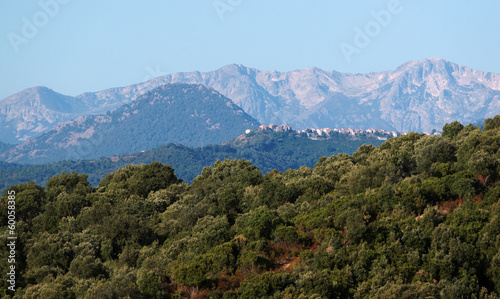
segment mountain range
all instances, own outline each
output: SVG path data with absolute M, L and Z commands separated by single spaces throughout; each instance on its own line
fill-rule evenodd
M 17 163 L 34 164 L 47 163 L 64 160 L 76 160 L 110 156 L 136 152 L 149 149 L 169 143 L 178 143 L 188 146 L 201 146 L 209 144 L 218 144 L 236 137 L 246 130 L 258 128 L 259 123 L 231 101 L 212 89 L 202 85 L 184 84 L 165 84 L 143 94 L 139 96 L 132 102 L 104 115 L 81 116 L 73 120 L 56 125 L 53 129 L 12 148 L 0 154 L 0 160 Z
M 49 130 L 56 125 L 80 116 L 105 113 L 135 100 L 138 96 L 159 86 L 169 83 L 203 84 L 212 88 L 231 100 L 259 122 L 265 124 L 290 125 L 297 129 L 314 128 L 354 128 L 367 129 L 373 127 L 404 132 L 439 130 L 444 124 L 455 120 L 466 123 L 492 117 L 500 112 L 500 75 L 474 70 L 436 57 L 423 60 L 408 62 L 391 71 L 363 74 L 350 74 L 311 68 L 286 72 L 263 71 L 235 64 L 226 66 L 211 72 L 188 72 L 171 74 L 130 86 L 85 93 L 74 97 L 64 96 L 44 87 L 37 87 L 28 89 L 0 101 L 0 115 L 1 141 L 9 143 L 20 143 Z

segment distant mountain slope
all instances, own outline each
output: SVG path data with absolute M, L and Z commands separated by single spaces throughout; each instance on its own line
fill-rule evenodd
M 172 144 L 165 145 L 148 151 L 94 160 L 66 161 L 42 165 L 24 166 L 20 168 L 0 171 L 0 189 L 33 180 L 38 184 L 45 184 L 49 178 L 62 172 L 69 173 L 75 171 L 89 175 L 89 182 L 96 186 L 106 174 L 115 171 L 129 164 L 147 164 L 156 161 L 173 166 L 178 177 L 189 182 L 199 175 L 204 167 L 213 165 L 216 160 L 233 159 L 245 159 L 250 161 L 265 172 L 275 169 L 282 171 L 289 169 L 297 169 L 303 166 L 313 167 L 320 157 L 333 155 L 339 153 L 351 154 L 363 144 L 372 144 L 377 146 L 393 135 L 381 132 L 369 133 L 364 132 L 354 134 L 348 133 L 344 134 L 332 133 L 329 137 L 324 134 L 320 136 L 313 129 L 302 132 L 293 131 L 279 132 L 266 129 L 243 135 L 223 145 L 213 145 L 194 148 Z
M 4 152 L 14 147 L 16 145 L 11 144 L 7 144 L 7 143 L 0 142 L 0 153 Z
M 25 167 L 25 165 L 16 164 L 0 161 L 0 171 L 3 170 L 19 169 L 20 168 Z M 0 178 L 0 182 L 1 181 L 4 179 Z
M 87 94 L 78 97 L 74 97 L 63 95 L 45 87 L 37 87 L 26 89 L 0 101 L 0 141 L 10 143 L 21 143 L 39 135 L 49 130 L 58 124 L 82 116 L 94 114 L 102 114 L 117 108 L 125 103 L 115 97 L 110 101 L 104 96 L 94 96 Z
M 141 96 L 130 105 L 126 105 L 106 115 L 80 117 L 74 120 L 58 125 L 52 130 L 28 141 L 0 155 L 0 159 L 8 162 L 37 163 L 46 163 L 69 159 L 74 160 L 116 155 L 150 149 L 168 143 L 180 143 L 190 146 L 196 146 L 221 143 L 237 136 L 247 129 L 255 129 L 259 124 L 231 101 L 218 93 L 214 90 L 201 85 L 175 84 L 161 86 Z
M 82 102 L 71 97 L 62 95 L 44 87 L 34 87 L 36 88 L 27 89 L 0 101 L 0 134 L 2 142 L 15 143 L 28 139 L 51 128 L 53 125 L 79 114 L 87 109 Z
M 58 123 L 72 119 L 78 116 L 105 113 L 131 101 L 139 95 L 167 83 L 203 84 L 213 88 L 228 98 L 261 123 L 287 124 L 299 129 L 314 127 L 352 127 L 367 129 L 373 127 L 389 130 L 406 131 L 429 131 L 441 128 L 447 122 L 458 121 L 465 123 L 492 117 L 500 112 L 500 75 L 474 70 L 436 57 L 423 60 L 405 63 L 395 70 L 377 73 L 359 74 L 342 73 L 314 68 L 285 72 L 257 70 L 240 65 L 229 65 L 214 71 L 203 73 L 199 72 L 177 73 L 155 78 L 149 81 L 125 87 L 113 88 L 97 92 L 84 93 L 71 99 L 55 93 L 50 99 L 51 103 L 70 102 L 82 106 L 77 109 L 62 110 L 52 109 L 32 99 L 43 98 L 39 87 L 25 91 L 0 101 L 0 127 L 3 131 L 0 140 L 5 142 L 14 143 L 39 135 Z M 29 114 L 20 112 L 30 110 Z M 26 101 L 34 103 L 29 106 Z M 9 112 L 17 109 L 16 113 Z

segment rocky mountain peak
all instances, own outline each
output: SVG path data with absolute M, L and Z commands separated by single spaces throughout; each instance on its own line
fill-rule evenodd
M 240 64 L 230 64 L 218 69 L 216 72 L 222 72 L 234 75 L 236 74 L 243 75 L 248 75 L 254 73 L 255 73 L 256 70 L 251 68 L 245 67 L 244 65 Z

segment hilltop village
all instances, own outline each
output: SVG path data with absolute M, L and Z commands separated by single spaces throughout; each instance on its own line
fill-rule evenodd
M 286 125 L 282 126 L 274 124 L 268 125 L 270 126 L 262 125 L 255 131 L 248 129 L 244 132 L 247 135 L 255 134 L 255 132 L 262 132 L 260 133 L 270 132 L 281 133 L 286 132 L 316 140 L 330 139 L 335 136 L 342 135 L 349 135 L 354 138 L 363 136 L 366 137 L 375 137 L 379 140 L 387 140 L 388 138 L 401 136 L 407 134 L 399 132 L 373 128 L 364 130 L 364 129 L 343 128 L 339 129 L 321 128 L 323 129 L 313 129 L 295 130 L 290 126 Z M 433 133 L 424 132 L 425 135 L 430 135 L 441 136 L 440 132 L 431 132 Z

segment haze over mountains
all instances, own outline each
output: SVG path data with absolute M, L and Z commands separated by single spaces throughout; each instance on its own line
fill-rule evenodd
M 436 58 L 406 63 L 392 71 L 364 74 L 349 74 L 312 68 L 287 72 L 262 71 L 239 65 L 229 65 L 215 71 L 203 73 L 199 72 L 178 73 L 156 78 L 146 82 L 120 88 L 115 88 L 93 93 L 85 93 L 76 97 L 64 96 L 46 88 L 38 87 L 26 90 L 0 101 L 0 114 L 1 142 L 18 143 L 45 132 L 55 125 L 82 115 L 101 114 L 132 101 L 139 95 L 166 83 L 180 83 L 203 84 L 213 88 L 228 98 L 262 124 L 290 125 L 296 129 L 315 128 L 343 128 L 348 127 L 364 129 L 375 128 L 405 132 L 440 130 L 445 123 L 457 120 L 463 123 L 468 123 L 500 114 L 500 75 L 475 70 Z

